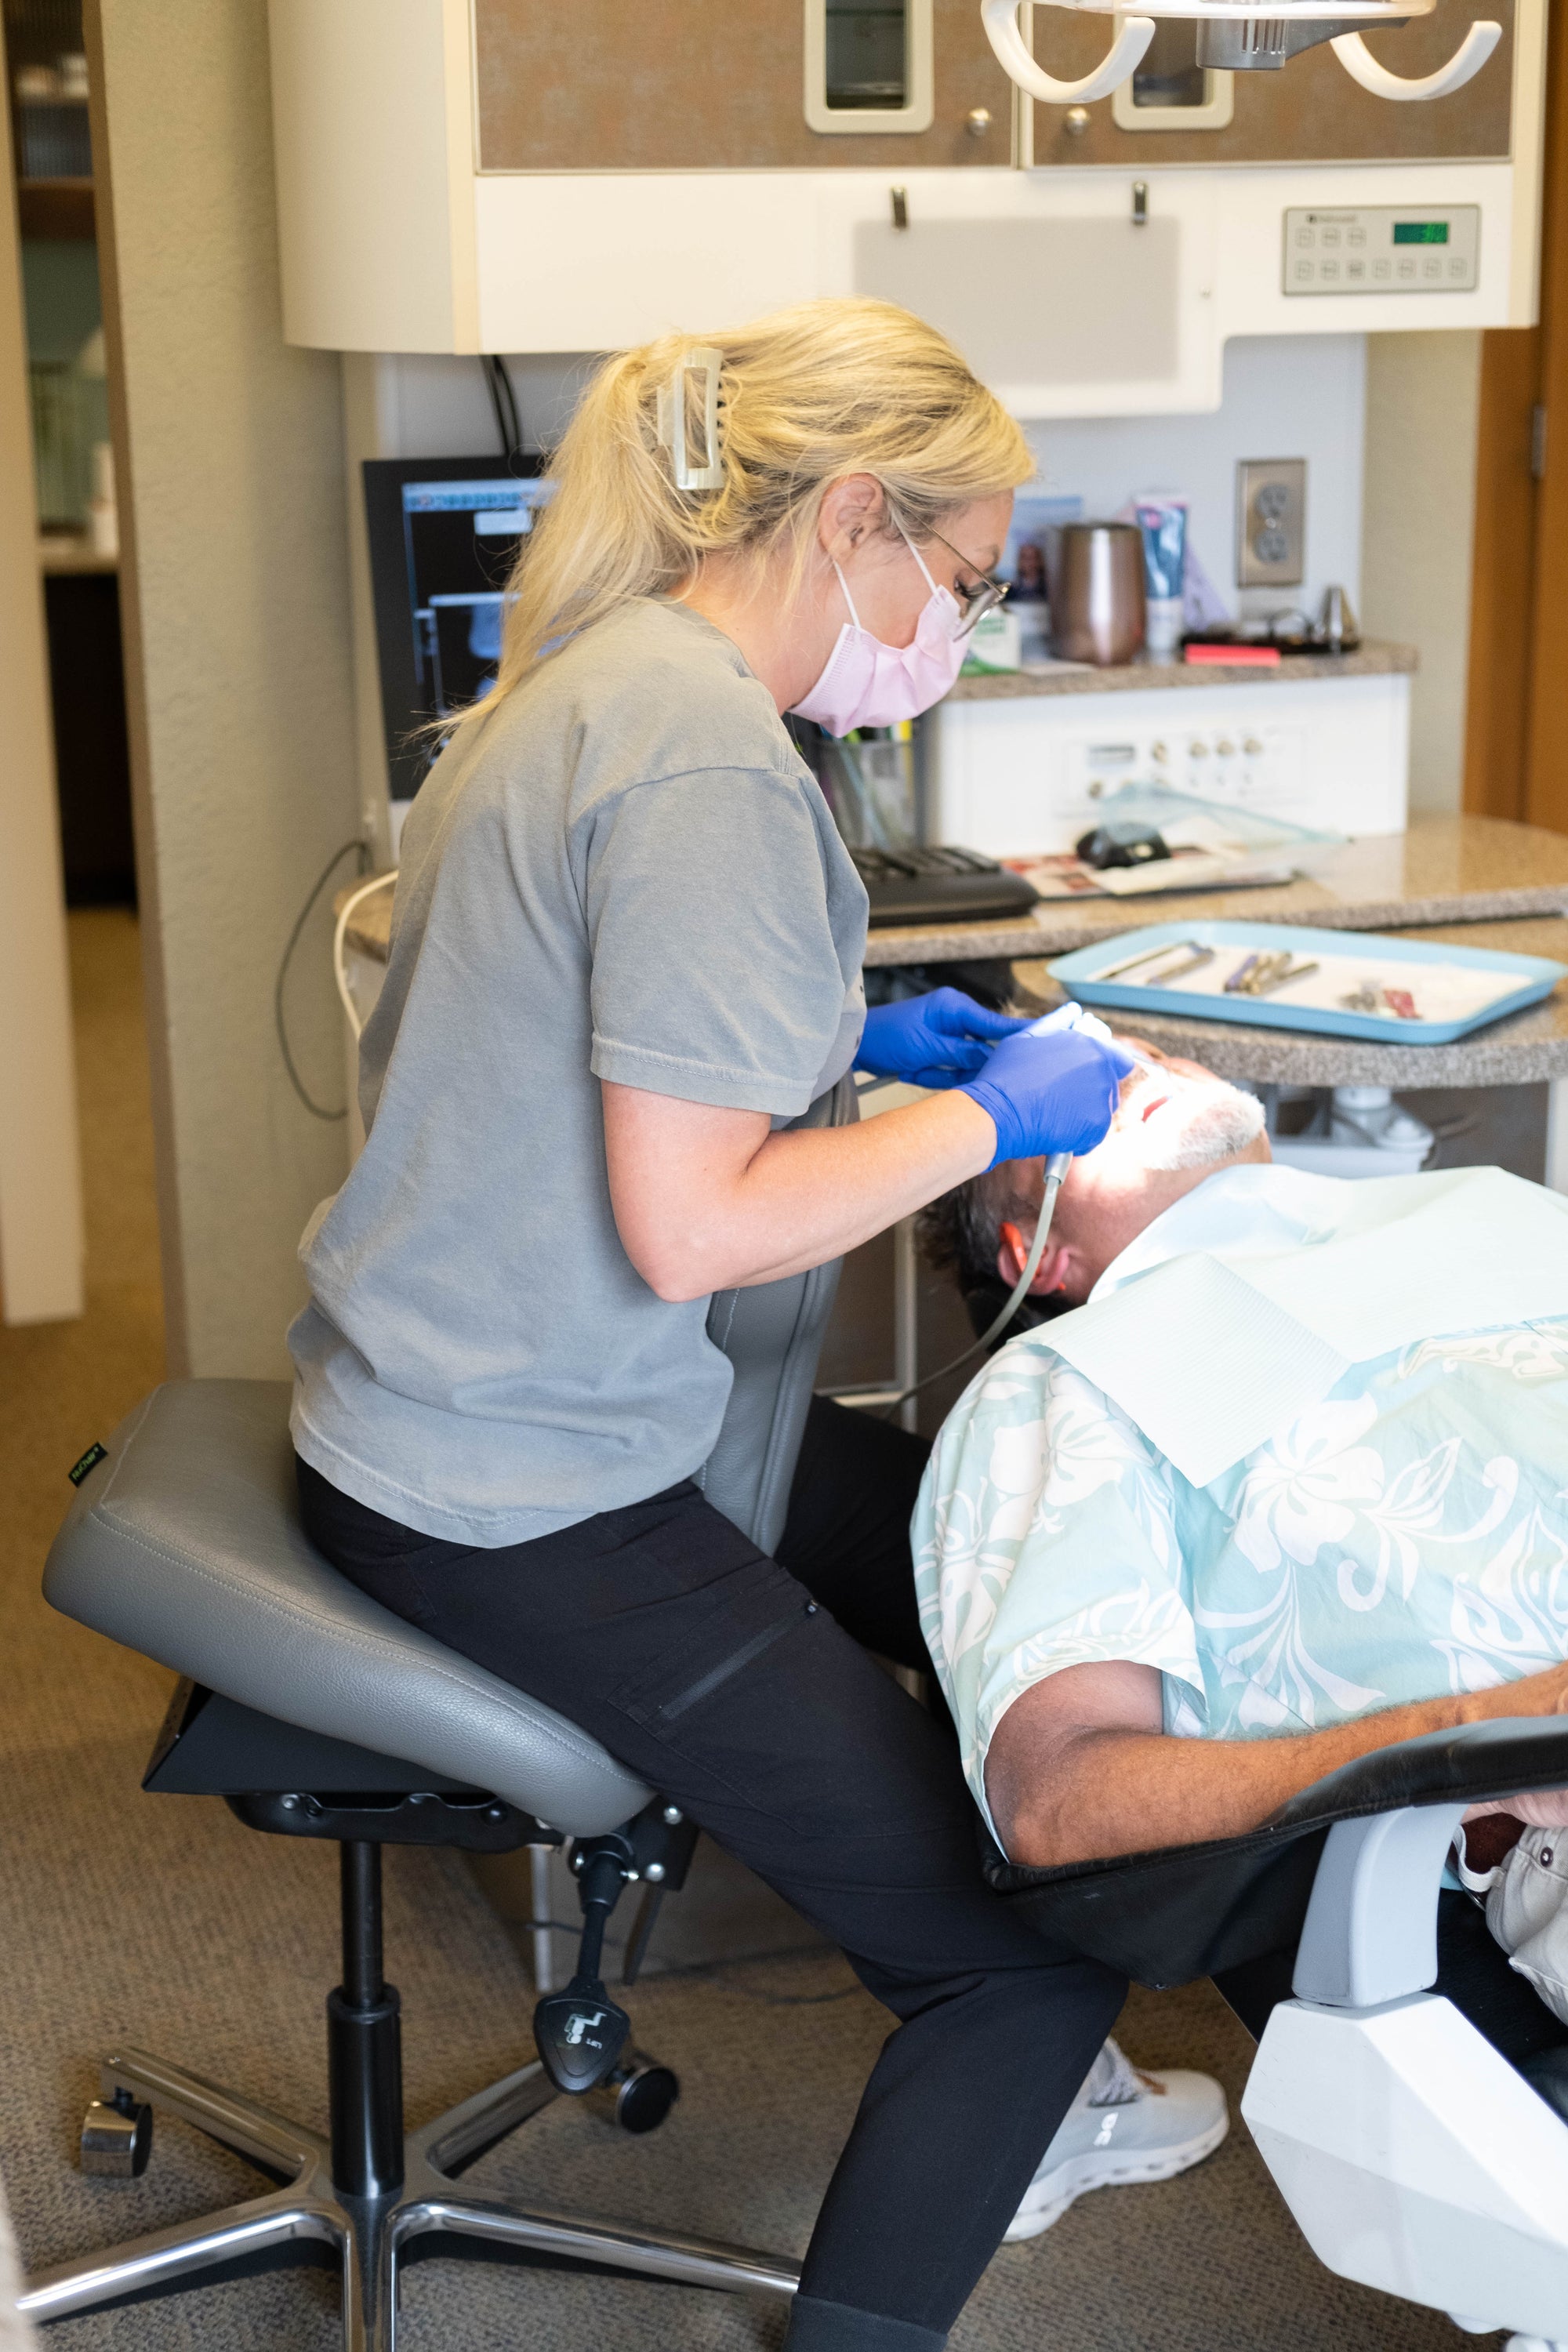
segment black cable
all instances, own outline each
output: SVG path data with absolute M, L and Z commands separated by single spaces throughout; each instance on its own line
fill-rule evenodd
M 352 851 L 360 853 L 362 874 L 364 866 L 363 843 L 357 835 L 341 846 L 324 866 L 294 924 L 277 973 L 274 994 L 275 1027 L 288 1076 L 299 1098 L 313 1117 L 330 1123 L 347 1118 L 347 1105 L 335 1110 L 324 1108 L 315 1102 L 302 1082 L 294 1061 L 288 1035 L 284 1002 L 284 992 L 289 968 L 305 926 L 321 894 L 341 860 Z
M 521 413 L 512 379 L 504 358 L 496 354 L 492 362 L 498 382 L 503 393 L 510 426 L 510 455 L 520 455 L 522 449 L 523 438 Z
M 515 389 L 504 359 L 498 354 L 480 355 L 480 363 L 491 404 L 503 457 L 510 459 L 521 454 L 522 428 Z
M 489 355 L 480 355 L 479 362 L 488 394 L 489 398 L 503 456 L 510 457 L 510 453 L 507 421 L 503 414 L 500 388 Z

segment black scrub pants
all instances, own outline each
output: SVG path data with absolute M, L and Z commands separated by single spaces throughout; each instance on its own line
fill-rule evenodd
M 860 1980 L 899 2020 L 879 2055 L 817 2218 L 787 2339 L 789 2352 L 936 2352 L 993 2252 L 1123 2000 L 1124 1980 L 1099 1964 L 1051 1953 L 984 1885 L 973 1814 L 951 1735 L 865 1654 L 923 1666 L 907 1530 L 926 1449 L 907 1433 L 820 1400 L 814 1405 L 777 1559 L 765 1556 L 689 1483 L 528 1543 L 486 1550 L 430 1538 L 372 1511 L 300 1465 L 304 1524 L 315 1543 L 356 1585 L 406 1620 L 579 1724 L 840 1945 Z

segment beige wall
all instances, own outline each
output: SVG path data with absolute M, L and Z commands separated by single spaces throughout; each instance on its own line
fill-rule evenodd
M 1414 809 L 1457 812 L 1461 801 L 1480 362 L 1480 334 L 1459 330 L 1368 337 L 1361 620 L 1368 635 L 1415 644 L 1422 658 L 1412 698 L 1411 798 Z
M 65 929 L 43 603 L 37 553 L 37 530 L 26 341 L 7 121 L 0 116 L 0 710 L 4 711 L 5 748 L 0 765 L 0 1314 L 11 1324 L 74 1317 L 82 1309 L 83 1225 Z
M 281 341 L 264 0 L 89 0 L 95 139 L 126 564 L 128 658 L 172 1365 L 207 1374 L 277 1374 L 287 1369 L 282 1330 L 303 1294 L 293 1252 L 309 1209 L 342 1180 L 346 1129 L 313 1118 L 290 1090 L 273 1031 L 276 968 L 296 914 L 328 856 L 357 832 L 340 373 L 335 356 L 288 349 Z M 298 1064 L 320 1102 L 342 1105 L 343 1056 L 327 962 L 328 919 L 321 909 L 302 941 L 288 1004 Z

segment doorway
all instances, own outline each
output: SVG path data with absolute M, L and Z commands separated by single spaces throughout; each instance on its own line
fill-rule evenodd
M 1554 7 L 1548 52 L 1540 323 L 1536 328 L 1491 331 L 1483 337 L 1467 718 L 1464 806 L 1471 814 L 1514 819 L 1568 833 L 1568 738 L 1559 718 L 1565 650 L 1568 646 L 1568 46 L 1562 14 Z

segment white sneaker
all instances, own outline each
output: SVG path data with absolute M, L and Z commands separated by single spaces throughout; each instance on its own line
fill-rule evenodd
M 1114 2041 L 1108 2039 L 1045 2155 L 1004 2242 L 1027 2239 L 1047 2231 L 1081 2194 L 1104 2186 L 1164 2180 L 1198 2163 L 1221 2145 L 1228 2130 L 1228 2113 L 1221 2085 L 1205 2074 L 1183 2069 L 1146 2073 L 1132 2067 Z

